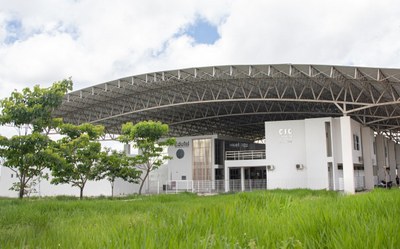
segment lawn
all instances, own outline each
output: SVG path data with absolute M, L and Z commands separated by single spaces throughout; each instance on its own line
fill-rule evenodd
M 188 193 L 173 195 L 145 196 L 136 196 L 124 199 L 111 199 L 101 198 L 80 200 L 65 197 L 21 200 L 11 199 L 0 199 L 0 248 L 160 248 L 382 248 L 400 248 L 400 189 L 382 190 L 348 196 L 328 191 L 294 190 L 288 191 L 283 190 L 228 194 L 213 196 L 198 196 Z

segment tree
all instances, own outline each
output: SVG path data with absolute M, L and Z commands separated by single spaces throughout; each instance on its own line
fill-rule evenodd
M 33 89 L 25 88 L 20 92 L 16 91 L 12 92 L 10 97 L 1 100 L 0 103 L 1 112 L 0 117 L 0 125 L 14 125 L 17 129 L 19 134 L 10 138 L 0 136 L 0 157 L 4 158 L 4 166 L 8 167 L 17 174 L 18 180 L 11 189 L 19 191 L 19 198 L 23 198 L 25 193 L 25 189 L 35 177 L 46 177 L 43 173 L 43 169 L 57 162 L 57 155 L 50 149 L 54 144 L 48 136 L 50 130 L 55 128 L 60 125 L 62 119 L 52 118 L 52 112 L 61 105 L 63 96 L 66 94 L 68 90 L 72 90 L 72 81 L 69 79 L 56 82 L 49 88 L 41 88 L 35 85 Z
M 50 182 L 54 184 L 69 183 L 79 188 L 80 190 L 80 199 L 83 199 L 83 191 L 88 180 L 96 180 L 101 173 L 99 164 L 101 149 L 101 144 L 97 140 L 100 136 L 104 134 L 104 127 L 100 125 L 95 126 L 88 123 L 80 125 L 66 124 L 60 125 L 60 134 L 65 136 L 57 141 L 57 153 L 63 158 L 62 163 L 55 165 L 52 169 L 53 178 Z
M 101 174 L 99 175 L 98 180 L 106 178 L 110 182 L 111 186 L 111 196 L 115 195 L 114 194 L 114 183 L 117 178 L 121 178 L 125 181 L 132 183 L 139 183 L 139 177 L 142 171 L 137 170 L 134 166 L 134 158 L 127 156 L 125 152 L 119 152 L 115 150 L 111 150 L 110 148 L 106 148 L 106 150 L 101 153 L 101 158 L 99 163 L 100 165 L 100 170 Z
M 163 154 L 163 149 L 167 146 L 175 145 L 176 141 L 174 138 L 169 138 L 161 139 L 168 134 L 169 128 L 167 124 L 162 124 L 161 122 L 149 121 L 143 121 L 134 125 L 131 121 L 123 125 L 122 126 L 122 135 L 117 139 L 120 141 L 126 143 L 133 142 L 133 146 L 138 149 L 139 153 L 134 158 L 136 167 L 144 173 L 140 177 L 140 182 L 139 195 L 140 195 L 144 184 L 151 171 L 157 169 L 172 157 Z

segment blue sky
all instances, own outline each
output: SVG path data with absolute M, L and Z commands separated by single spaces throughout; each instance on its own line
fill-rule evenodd
M 214 25 L 203 19 L 197 19 L 194 24 L 190 25 L 185 31 L 184 33 L 192 37 L 193 37 L 195 43 L 200 44 L 207 44 L 211 45 L 215 43 L 220 37 L 219 33 L 218 32 L 218 27 Z
M 18 40 L 22 38 L 22 25 L 20 20 L 15 19 L 13 20 L 7 21 L 5 24 L 6 36 L 4 39 L 4 43 L 7 44 L 11 44 Z

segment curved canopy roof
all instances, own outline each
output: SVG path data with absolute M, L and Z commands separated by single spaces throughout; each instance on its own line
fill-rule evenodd
M 338 66 L 282 64 L 278 65 L 239 65 L 181 69 L 177 70 L 150 73 L 126 77 L 68 93 L 64 98 L 62 105 L 54 115 L 63 117 L 65 122 L 77 124 L 86 122 L 105 125 L 108 134 L 118 134 L 123 123 L 130 121 L 134 123 L 143 120 L 158 120 L 169 124 L 172 136 L 215 134 L 253 139 L 261 139 L 264 135 L 264 121 L 301 119 L 316 117 L 331 117 L 348 115 L 357 121 L 397 140 L 397 135 L 400 130 L 400 69 L 393 69 Z

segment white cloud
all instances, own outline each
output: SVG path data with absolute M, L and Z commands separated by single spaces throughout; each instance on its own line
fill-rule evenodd
M 286 63 L 335 64 L 390 67 L 400 67 L 400 45 L 397 41 L 400 37 L 400 2 L 393 0 L 380 1 L 366 0 L 347 1 L 343 0 L 317 1 L 262 0 L 186 1 L 173 0 L 131 1 L 127 0 L 107 1 L 90 0 L 74 1 L 70 0 L 56 1 L 48 0 L 28 1 L 16 0 L 12 1 L 0 0 L 0 84 L 1 88 L 0 97 L 8 96 L 12 89 L 37 84 L 48 85 L 57 80 L 72 76 L 76 89 L 133 74 L 187 67 L 227 64 Z M 221 39 L 211 45 L 196 44 L 192 38 L 181 32 L 200 18 L 206 20 L 217 27 Z M 9 44 L 4 42 L 7 35 L 6 24 L 12 20 L 20 20 L 22 27 L 21 33 L 16 42 Z

